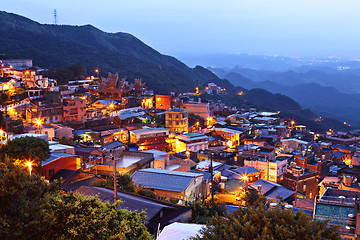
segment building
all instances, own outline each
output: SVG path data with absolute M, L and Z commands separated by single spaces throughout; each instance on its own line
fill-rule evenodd
M 237 146 L 239 146 L 242 137 L 244 133 L 244 131 L 237 130 L 237 129 L 228 128 L 224 127 L 225 128 L 215 128 L 215 133 L 216 135 L 220 135 L 222 138 L 226 139 L 228 146 L 232 147 Z
M 125 151 L 114 152 L 112 154 L 111 151 L 112 147 L 106 151 L 104 159 L 102 164 L 99 164 L 91 167 L 90 171 L 103 174 L 112 175 L 114 171 L 114 162 L 111 157 L 114 156 L 115 163 L 116 167 L 116 171 L 122 173 L 133 173 L 137 170 L 150 167 L 152 164 L 154 159 L 153 154 L 141 152 Z M 113 142 L 116 143 L 118 142 Z
M 188 132 L 188 111 L 186 110 L 181 110 L 177 108 L 165 112 L 165 127 L 171 131 L 169 132 L 180 133 Z
M 249 158 L 244 160 L 244 166 L 247 167 L 253 167 L 259 170 L 261 174 L 261 179 L 269 180 L 270 181 L 274 182 L 278 182 L 283 180 L 283 174 L 286 173 L 287 169 L 287 158 L 282 158 L 268 159 L 260 158 L 254 157 L 256 158 Z
M 172 97 L 169 95 L 155 95 L 155 108 L 158 109 L 163 109 L 170 110 L 172 107 Z
M 182 200 L 183 202 L 188 201 L 194 201 L 195 199 L 204 197 L 203 191 L 203 187 L 204 174 L 174 171 L 148 168 L 149 169 L 143 169 L 136 172 L 132 175 L 133 180 L 136 185 L 141 186 L 145 188 L 153 190 L 157 197 L 163 199 L 169 200 L 171 198 Z
M 122 96 L 129 93 L 132 91 L 132 87 L 130 85 L 126 80 L 126 78 L 121 78 L 121 80 L 119 80 L 119 74 L 117 73 L 113 74 L 109 73 L 107 78 L 101 78 L 101 83 L 99 87 L 96 91 L 96 92 L 101 98 L 106 99 L 121 99 Z
M 196 103 L 191 102 L 187 103 L 183 103 L 183 108 L 188 110 L 188 112 L 199 116 L 203 118 L 205 121 L 210 115 L 209 104 L 207 103 L 200 103 L 202 102 Z
M 3 66 L 12 66 L 14 68 L 29 68 L 33 67 L 32 59 L 5 59 L 1 60 Z
M 283 186 L 284 186 L 294 191 L 297 189 L 297 192 L 302 194 L 308 198 L 315 198 L 316 195 L 318 195 L 318 182 L 317 178 L 318 176 L 318 172 L 313 172 L 303 168 L 299 167 L 294 164 L 291 165 L 293 166 L 287 167 L 287 172 L 284 173 L 283 178 Z
M 299 139 L 293 139 L 295 138 L 290 139 L 283 139 L 281 140 L 281 144 L 285 152 L 287 149 L 298 150 L 302 150 L 306 149 L 309 145 L 309 143 L 305 141 Z
M 43 175 L 45 179 L 49 179 L 60 170 L 62 169 L 77 170 L 81 169 L 81 166 L 82 162 L 80 157 L 76 155 L 64 153 L 54 152 L 56 153 L 52 153 L 50 157 L 42 163 L 42 169 Z
M 76 98 L 72 97 L 70 98 L 63 98 L 63 121 L 76 122 L 85 121 L 86 119 L 86 100 L 82 98 Z
M 248 187 L 251 189 L 253 189 L 259 192 L 259 193 L 267 198 L 272 199 L 280 199 L 283 201 L 290 203 L 295 199 L 295 192 L 279 184 L 261 179 L 260 179 L 255 182 Z
M 136 143 L 143 150 L 156 149 L 162 151 L 166 151 L 168 146 L 168 144 L 166 140 L 169 135 L 169 130 L 165 128 L 141 128 L 143 129 L 131 130 L 130 133 L 130 142 L 132 143 Z
M 189 151 L 196 152 L 202 150 L 206 150 L 208 147 L 208 137 L 205 135 L 195 132 L 191 132 L 193 133 L 188 133 L 176 136 L 175 139 L 176 139 L 175 150 L 176 152 Z

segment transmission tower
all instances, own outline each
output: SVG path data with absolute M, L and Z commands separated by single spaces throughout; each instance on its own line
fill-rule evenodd
M 54 25 L 57 25 L 57 11 L 58 10 L 54 9 Z

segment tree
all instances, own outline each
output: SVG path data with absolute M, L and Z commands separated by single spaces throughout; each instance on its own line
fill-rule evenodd
M 254 190 L 247 190 L 249 191 L 244 191 L 240 196 L 240 201 L 243 201 L 246 207 L 253 207 L 264 206 L 267 202 L 267 198 L 262 195 L 260 195 Z
M 144 213 L 131 212 L 124 209 L 118 209 L 119 202 L 112 205 L 108 203 L 104 203 L 93 197 L 86 197 L 72 193 L 68 194 L 62 194 L 58 182 L 47 183 L 38 176 L 34 175 L 30 176 L 22 169 L 18 166 L 14 165 L 10 160 L 3 160 L 0 164 L 0 239 L 101 239 L 151 239 L 151 235 L 147 232 L 144 222 L 145 218 Z
M 45 160 L 50 157 L 49 144 L 47 141 L 36 137 L 31 137 L 25 136 L 27 137 L 16 138 L 12 140 L 9 140 L 7 144 L 2 146 L 0 149 L 0 156 L 4 158 L 6 156 L 14 161 L 17 160 L 21 163 L 28 161 L 33 161 L 35 166 L 41 166 L 41 162 Z
M 133 180 L 129 174 L 123 173 L 121 173 L 117 175 L 117 184 L 118 190 L 122 190 L 128 192 L 135 192 L 135 185 L 133 181 Z
M 186 205 L 192 209 L 192 218 L 190 221 L 191 223 L 204 224 L 209 221 L 210 221 L 212 217 L 216 215 L 220 216 L 224 216 L 225 214 L 225 206 L 222 204 L 220 202 L 217 198 L 214 198 L 214 207 L 212 208 L 210 200 L 206 200 L 202 201 L 199 200 L 191 202 L 187 202 Z
M 206 228 L 201 231 L 202 237 L 198 236 L 193 239 L 249 239 L 275 239 L 279 240 L 292 239 L 298 240 L 307 239 L 333 239 L 331 240 L 341 239 L 339 228 L 333 225 L 328 226 L 328 221 L 311 220 L 313 219 L 302 211 L 298 211 L 295 216 L 292 210 L 268 209 L 264 206 L 260 206 L 256 208 L 252 207 L 246 209 L 240 208 L 231 214 L 227 214 L 226 218 L 218 216 L 214 217 L 206 224 Z

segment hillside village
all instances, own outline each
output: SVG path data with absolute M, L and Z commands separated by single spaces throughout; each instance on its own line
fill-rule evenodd
M 281 112 L 263 112 L 254 108 L 242 109 L 226 105 L 220 101 L 208 101 L 203 95 L 221 95 L 226 89 L 211 82 L 204 88 L 197 87 L 192 93 L 172 92 L 168 95 L 160 95 L 146 87 L 146 83 L 141 79 L 129 79 L 117 73 L 102 74 L 100 69 L 94 69 L 93 76 L 71 81 L 65 85 L 58 84 L 57 80 L 42 76 L 44 69 L 33 66 L 32 59 L 9 59 L 1 61 L 0 72 L 0 107 L 1 145 L 5 145 L 10 140 L 21 137 L 35 137 L 47 140 L 52 155 L 42 163 L 38 174 L 50 181 L 61 179 L 64 192 L 77 192 L 85 195 L 96 196 L 101 200 L 111 202 L 122 199 L 121 207 L 139 211 L 147 210 L 147 226 L 150 232 L 156 232 L 159 227 L 189 222 L 192 212 L 186 203 L 202 199 L 213 199 L 224 204 L 229 212 L 245 205 L 243 197 L 244 191 L 253 191 L 269 199 L 271 207 L 290 209 L 295 212 L 302 210 L 315 219 L 326 220 L 340 226 L 344 236 L 352 237 L 360 233 L 359 197 L 360 193 L 360 130 L 338 132 L 330 129 L 325 133 L 314 132 L 301 123 L 283 116 Z M 96 183 L 111 179 L 118 174 L 128 174 L 136 186 L 151 192 L 146 196 L 132 192 L 111 189 L 111 184 L 106 187 L 95 187 Z M 187 225 L 178 225 L 180 229 Z

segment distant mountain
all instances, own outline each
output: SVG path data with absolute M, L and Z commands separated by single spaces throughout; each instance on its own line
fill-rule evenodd
M 145 44 L 135 37 L 126 33 L 106 33 L 90 25 L 80 26 L 54 25 L 40 24 L 27 18 L 14 14 L 0 11 L 0 53 L 4 56 L 14 56 L 33 59 L 34 65 L 46 68 L 57 68 L 79 63 L 84 64 L 89 72 L 93 72 L 95 68 L 99 68 L 102 76 L 106 76 L 108 72 L 119 72 L 120 76 L 126 76 L 130 79 L 135 78 L 143 78 L 148 88 L 152 89 L 157 93 L 168 93 L 172 91 L 194 91 L 196 86 L 204 86 L 212 82 L 226 89 L 228 94 L 217 96 L 231 106 L 245 107 L 254 106 L 260 109 L 275 110 L 289 113 L 288 117 L 301 119 L 311 122 L 315 119 L 316 115 L 308 110 L 304 110 L 297 102 L 283 95 L 270 93 L 263 90 L 253 90 L 247 91 L 240 87 L 236 87 L 227 80 L 221 79 L 210 71 L 200 66 L 190 68 L 173 57 L 163 55 Z M 243 96 L 233 95 L 239 91 L 245 91 Z M 276 61 L 276 59 L 265 60 L 263 64 L 266 65 L 268 61 Z M 293 63 L 288 63 L 293 67 Z
M 272 56 L 253 56 L 246 54 L 205 54 L 201 55 L 187 54 L 178 54 L 178 58 L 185 62 L 187 64 L 191 66 L 201 65 L 216 68 L 232 68 L 237 65 L 238 65 L 244 68 L 248 68 L 260 70 L 286 71 L 290 69 L 302 66 L 305 63 L 303 63 L 297 59 L 291 58 Z
M 354 94 L 348 94 L 342 93 L 335 89 L 336 88 L 322 86 L 316 83 L 306 83 L 289 86 L 282 85 L 278 83 L 270 81 L 266 81 L 260 82 L 251 80 L 238 73 L 231 72 L 223 76 L 235 85 L 243 87 L 247 89 L 253 89 L 262 88 L 274 93 L 279 93 L 288 96 L 298 102 L 303 106 L 312 110 L 320 115 L 336 118 L 342 121 L 352 122 L 359 126 L 360 123 L 360 95 Z M 256 76 L 253 73 L 251 77 Z
M 149 87 L 158 92 L 166 92 L 179 90 L 188 91 L 193 91 L 197 85 L 203 85 L 209 82 L 214 82 L 220 85 L 226 85 L 230 83 L 220 79 L 206 70 L 200 67 L 190 68 L 173 57 L 163 55 L 145 44 L 135 37 L 126 33 L 106 33 L 90 25 L 81 26 L 53 25 L 41 24 L 21 16 L 14 14 L 3 12 L 0 12 L 0 52 L 9 55 L 33 59 L 35 65 L 47 68 L 61 67 L 78 63 L 84 64 L 91 73 L 95 68 L 99 68 L 102 74 L 106 76 L 109 71 L 113 72 L 118 71 L 121 76 L 128 76 L 129 78 L 142 77 Z

